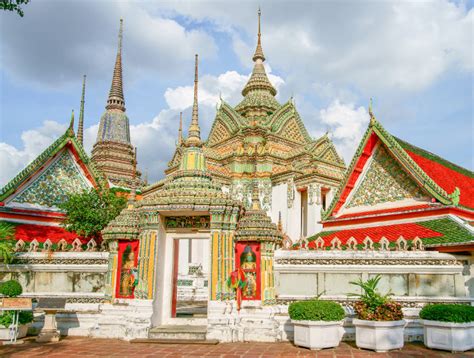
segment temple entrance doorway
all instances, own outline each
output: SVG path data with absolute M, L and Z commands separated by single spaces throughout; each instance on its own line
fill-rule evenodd
M 209 296 L 209 283 L 210 261 L 209 238 L 197 236 L 195 237 L 175 237 L 173 240 L 173 260 L 171 318 L 194 319 L 205 319 L 207 316 L 207 307 Z

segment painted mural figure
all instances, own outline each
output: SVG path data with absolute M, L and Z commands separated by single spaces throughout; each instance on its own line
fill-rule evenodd
M 122 258 L 121 276 L 120 283 L 120 295 L 126 297 L 133 295 L 133 291 L 135 280 L 134 269 L 135 271 L 135 255 L 130 245 L 124 250 Z
M 247 245 L 241 255 L 240 260 L 241 269 L 245 270 L 247 284 L 244 289 L 243 296 L 247 298 L 255 297 L 257 288 L 256 273 L 257 264 L 256 255 L 253 251 L 251 247 Z

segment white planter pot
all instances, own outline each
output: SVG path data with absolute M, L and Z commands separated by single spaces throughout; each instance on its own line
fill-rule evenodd
M 474 349 L 474 322 L 464 323 L 455 323 L 427 320 L 422 320 L 424 328 L 424 343 L 426 347 L 450 351 L 455 352 L 453 351 L 461 352 Z
M 17 338 L 18 339 L 23 338 L 27 335 L 28 327 L 29 329 L 29 324 L 24 324 L 26 325 L 21 325 L 18 327 Z M 1 326 L 0 329 L 0 340 L 10 340 L 10 329 L 3 326 Z
M 360 348 L 364 348 L 381 352 L 402 348 L 404 344 L 404 328 L 406 324 L 405 320 L 393 321 L 372 321 L 353 319 L 353 323 L 356 329 L 356 345 Z
M 344 320 L 338 321 L 307 321 L 294 320 L 290 321 L 294 324 L 294 341 L 295 345 L 312 349 L 313 350 L 319 350 L 325 348 L 330 348 L 338 346 L 342 338 L 344 332 L 342 327 Z

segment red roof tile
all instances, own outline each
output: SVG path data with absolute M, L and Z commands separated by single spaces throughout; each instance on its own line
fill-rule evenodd
M 366 211 L 348 214 L 342 215 L 337 217 L 337 219 L 350 218 L 368 215 L 377 215 L 389 213 L 402 212 L 417 210 L 430 208 L 432 206 L 428 204 L 422 204 L 420 205 L 416 205 L 401 207 L 387 209 L 371 211 Z
M 35 238 L 38 242 L 42 243 L 49 239 L 53 244 L 58 243 L 61 239 L 65 239 L 68 243 L 72 243 L 79 236 L 75 233 L 69 232 L 61 227 L 50 226 L 46 226 L 30 224 L 20 224 L 15 227 L 16 230 L 15 237 L 16 240 L 22 240 L 26 242 L 32 242 Z M 88 240 L 80 237 L 79 238 L 83 244 L 86 244 Z

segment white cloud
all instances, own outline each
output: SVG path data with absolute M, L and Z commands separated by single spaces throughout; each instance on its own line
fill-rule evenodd
M 21 136 L 22 144 L 22 148 L 17 148 L 6 143 L 0 143 L 0 168 L 2 169 L 0 172 L 0 186 L 2 186 L 10 180 L 29 163 L 33 160 L 55 140 L 66 131 L 67 125 L 58 123 L 54 121 L 48 120 L 43 122 L 41 127 L 23 132 Z
M 348 164 L 350 162 L 365 130 L 369 121 L 369 115 L 364 107 L 355 108 L 355 105 L 351 103 L 343 104 L 338 100 L 334 100 L 327 108 L 320 111 L 320 118 L 322 123 L 328 126 L 330 134 L 340 154 Z

